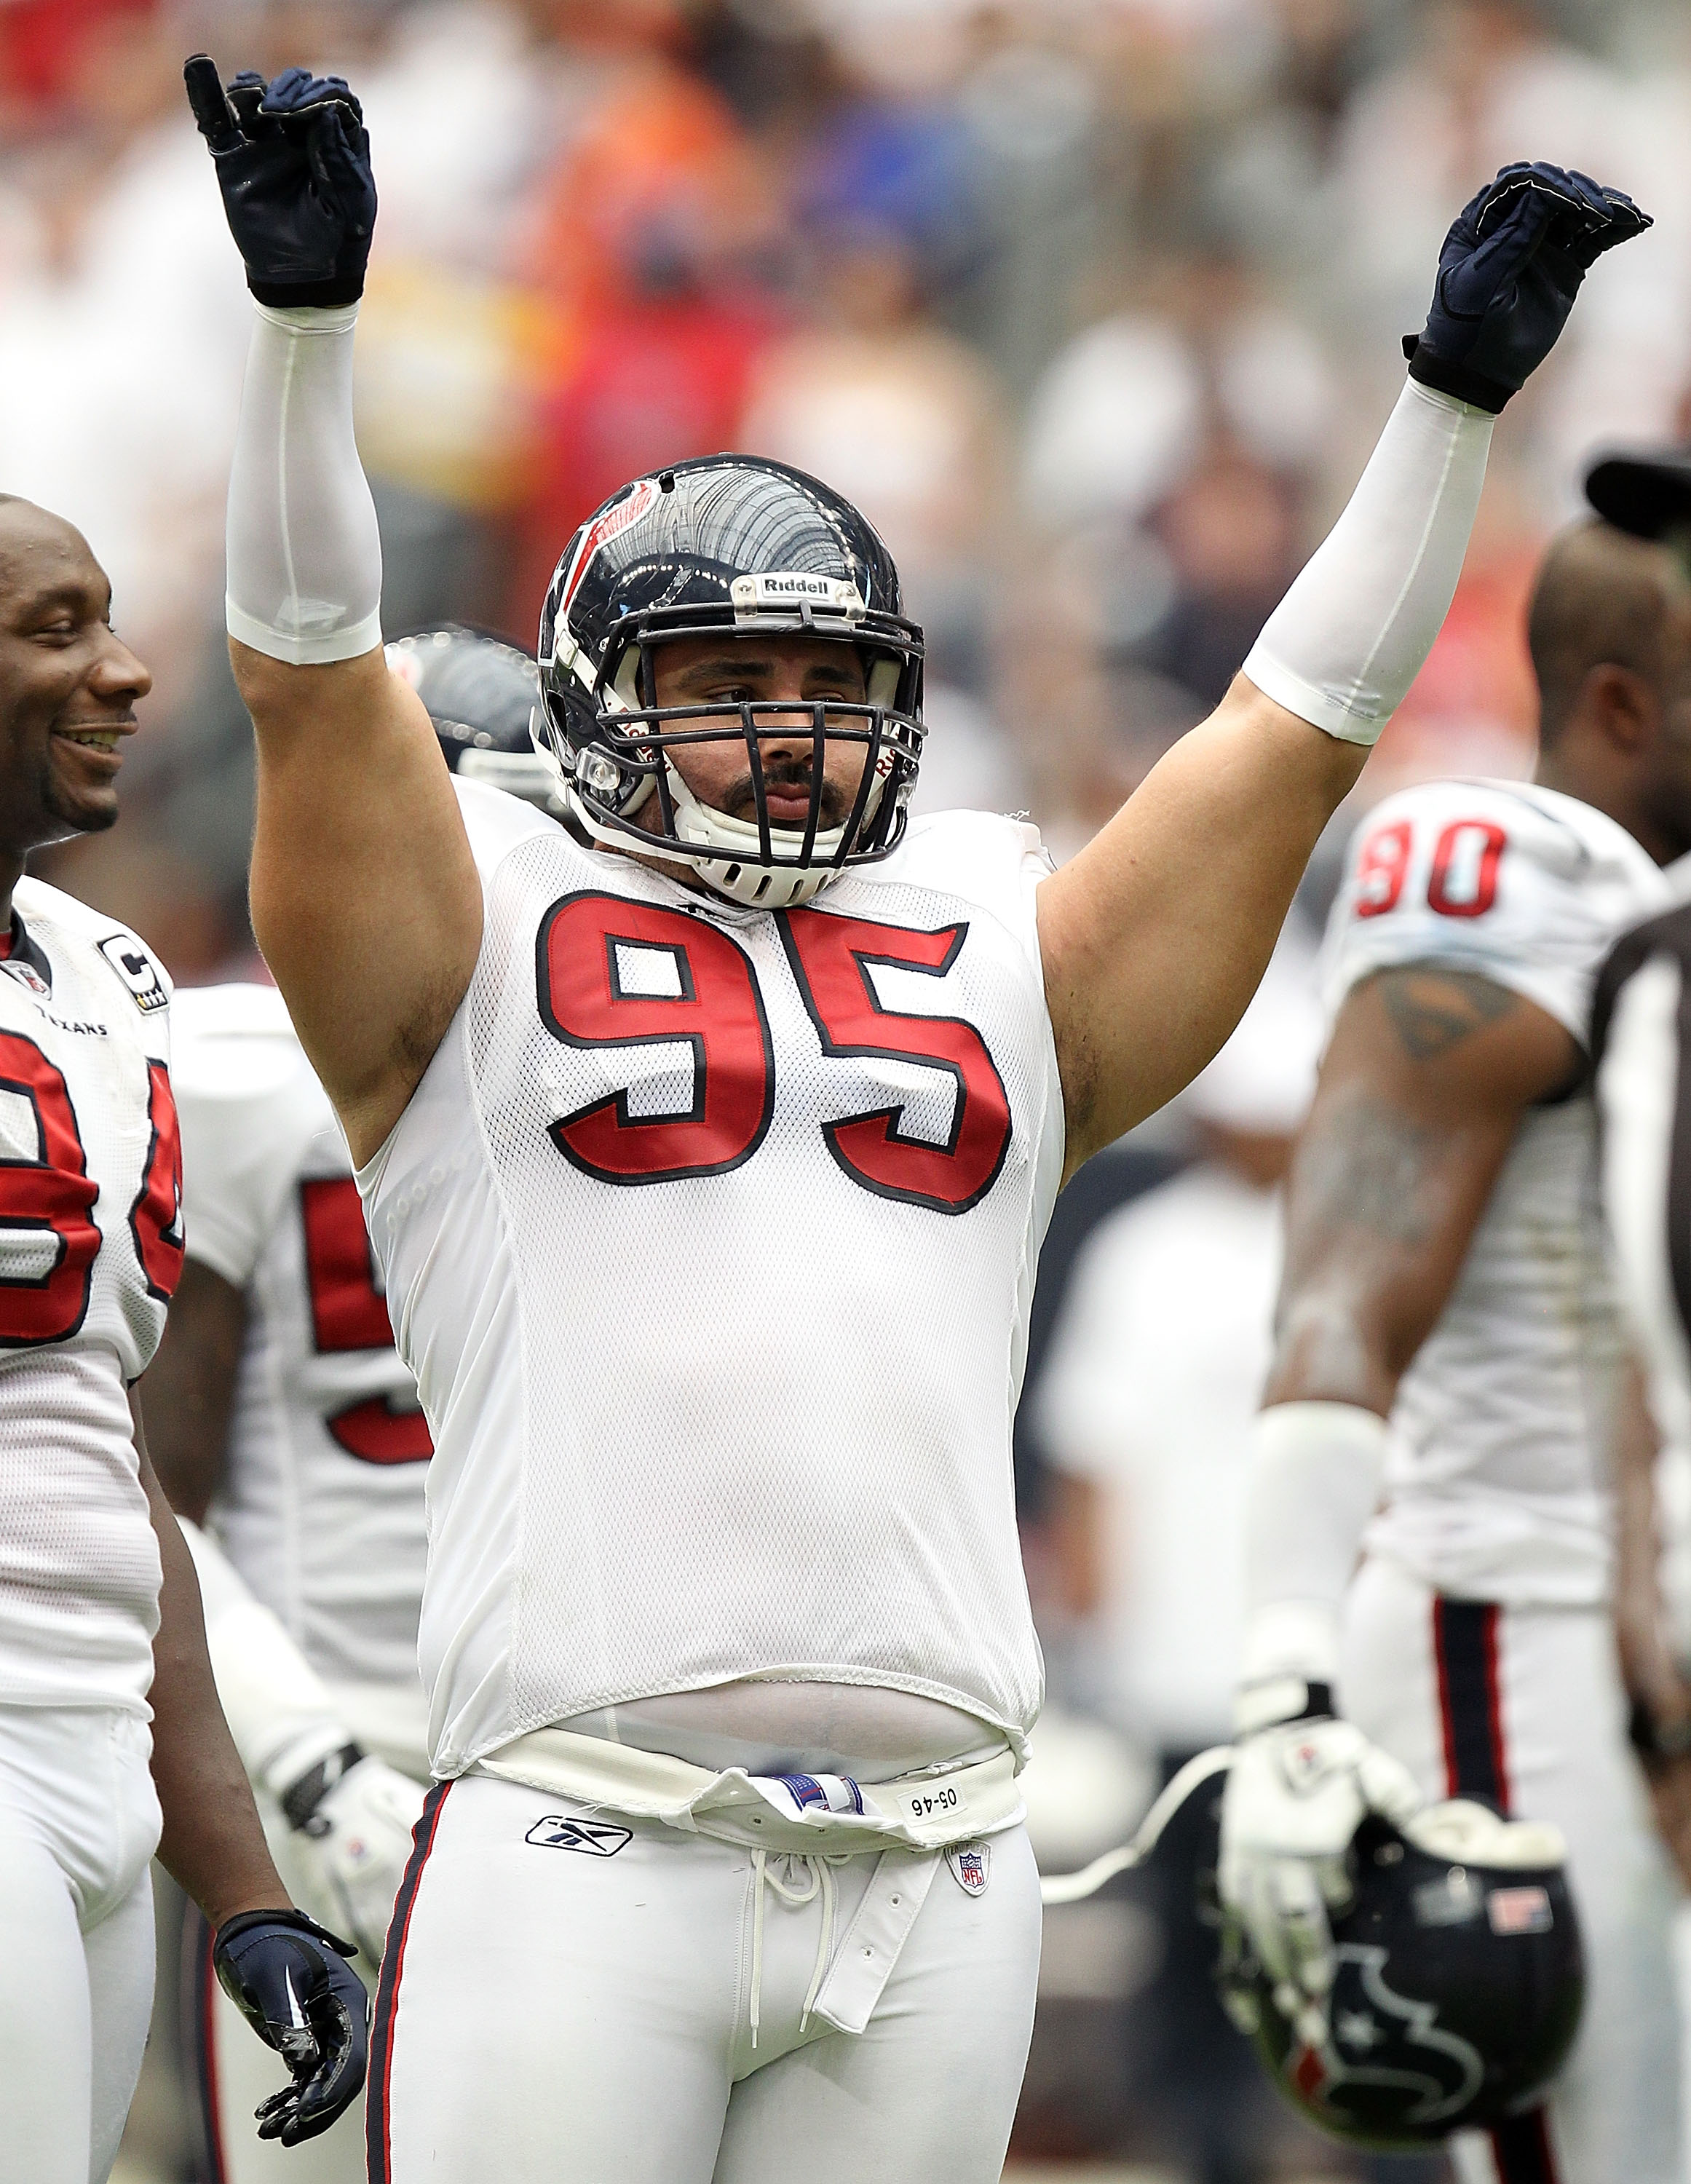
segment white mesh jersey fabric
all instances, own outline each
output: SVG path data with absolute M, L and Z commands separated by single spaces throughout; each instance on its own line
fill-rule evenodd
M 411 1378 L 395 1351 L 344 1139 L 328 1100 L 299 1045 L 281 995 L 270 988 L 239 985 L 187 990 L 177 996 L 173 1073 L 182 1129 L 187 1251 L 245 1293 L 248 1315 L 224 1476 L 209 1518 L 236 1568 L 331 1686 L 392 1686 L 415 1700 L 417 1624 L 426 1549 L 425 1483 L 429 1442 Z
M 58 891 L 27 878 L 14 891 L 23 935 L 0 970 L 0 1704 L 114 1707 L 145 1715 L 161 1573 L 141 1481 L 126 1392 L 157 1349 L 180 1247 L 181 1223 L 169 1080 L 170 991 L 167 978 L 135 935 Z
M 1594 1102 L 1583 1093 L 1529 1112 L 1505 1161 L 1445 1309 L 1399 1388 L 1383 1508 L 1366 1540 L 1443 1592 L 1521 1605 L 1593 1604 L 1607 1596 L 1611 1520 L 1605 1455 L 1622 1348 L 1601 1227 Z M 1616 822 L 1578 801 L 1531 784 L 1450 781 L 1426 783 L 1381 803 L 1359 831 L 1327 934 L 1324 978 L 1330 1017 L 1357 982 L 1382 968 L 1422 961 L 1477 974 L 1524 994 L 1584 1040 L 1595 974 L 1616 936 L 1666 900 L 1667 882 L 1644 851 Z
M 1035 934 L 1033 889 L 1048 866 L 1031 828 L 973 813 L 921 822 L 895 858 L 835 883 L 809 911 L 775 915 L 723 905 L 618 855 L 585 850 L 553 824 L 472 785 L 459 786 L 487 900 L 483 951 L 464 1004 L 396 1131 L 359 1178 L 399 1339 L 434 1432 L 431 1557 L 420 1641 L 435 1772 L 448 1775 L 529 1729 L 638 1697 L 762 1675 L 880 1685 L 947 1702 L 1021 1740 L 1038 1709 L 1042 1677 L 1015 1535 L 1009 1444 L 1037 1251 L 1063 1164 L 1062 1106 Z M 658 1179 L 605 1180 L 615 1162 L 642 1163 Z

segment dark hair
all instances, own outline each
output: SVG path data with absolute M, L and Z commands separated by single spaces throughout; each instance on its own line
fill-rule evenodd
M 1527 640 L 1540 697 L 1540 743 L 1545 749 L 1553 745 L 1571 716 L 1591 670 L 1604 664 L 1620 666 L 1654 683 L 1663 670 L 1663 621 L 1677 571 L 1683 583 L 1685 565 L 1672 547 L 1634 538 L 1596 518 L 1577 523 L 1553 540 L 1540 566 L 1528 610 Z

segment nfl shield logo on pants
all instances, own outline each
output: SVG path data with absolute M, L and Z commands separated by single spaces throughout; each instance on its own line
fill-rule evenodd
M 986 1892 L 989 1877 L 989 1847 L 984 1841 L 954 1848 L 947 1852 L 948 1863 L 960 1886 L 971 1896 L 978 1897 Z

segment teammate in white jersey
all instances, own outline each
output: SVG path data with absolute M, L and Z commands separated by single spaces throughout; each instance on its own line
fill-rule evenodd
M 343 1136 L 274 988 L 245 984 L 185 990 L 175 996 L 172 1074 L 184 1152 L 186 1262 L 142 1402 L 154 1464 L 197 1556 L 218 1691 L 294 1901 L 359 1943 L 359 1968 L 372 1985 L 429 1772 L 416 1641 L 426 1548 L 425 1475 L 431 1446 L 411 1377 L 397 1356 Z M 294 2184 L 362 2184 L 364 2110 L 358 2102 L 307 2150 L 282 2152 L 254 2137 L 246 2119 L 278 2083 L 281 2063 L 249 2038 L 210 1973 L 209 1933 L 197 1921 L 184 1957 L 209 2173 L 231 2184 L 286 2175 Z M 549 801 L 554 789 L 528 737 L 538 685 L 533 660 L 492 637 L 456 627 L 421 632 L 389 645 L 389 661 L 421 695 L 453 770 Z
M 260 738 L 253 916 L 298 1031 L 347 1130 L 396 1330 L 435 1439 L 420 1652 L 436 1777 L 387 1947 L 369 2116 L 372 2177 L 759 2184 L 805 2160 L 981 2184 L 1000 2173 L 1032 2014 L 1040 1908 L 1014 1779 L 1041 1692 L 1011 1504 L 1010 1440 L 1037 1245 L 1061 1175 L 1171 1095 L 1222 1042 L 1260 976 L 1310 847 L 1429 645 L 1452 592 L 1481 482 L 1491 415 L 1554 340 L 1586 264 L 1639 224 L 1627 204 L 1551 170 L 1512 170 L 1457 223 L 1413 377 L 1349 510 L 1269 627 L 1235 689 L 1086 852 L 1054 876 L 1031 828 L 974 813 L 907 823 L 921 743 L 921 646 L 884 547 L 859 512 L 813 478 L 743 457 L 678 464 L 619 493 L 565 548 L 542 621 L 537 745 L 556 762 L 569 827 L 448 780 L 422 714 L 382 663 L 375 532 L 350 428 L 351 334 L 375 205 L 367 142 L 347 88 L 295 72 L 224 92 L 203 57 L 188 78 L 259 308 L 231 488 L 229 610 L 237 673 Z
M 1592 1035 L 1603 1148 L 1603 1195 L 1623 1307 L 1643 1366 L 1643 1401 L 1617 1449 L 1619 1526 L 1616 1617 L 1621 1663 L 1631 1703 L 1631 1731 L 1646 1771 L 1659 1825 L 1687 1880 L 1691 1880 L 1691 1660 L 1686 1657 L 1683 1588 L 1665 1585 L 1659 1566 L 1666 1534 L 1673 1560 L 1683 1563 L 1686 1525 L 1672 1485 L 1691 1457 L 1691 1065 L 1688 1067 L 1687 977 L 1691 955 L 1691 866 L 1672 872 L 1674 905 L 1622 937 L 1599 979 Z M 1691 468 L 1683 450 L 1611 456 L 1594 470 L 1588 489 L 1615 522 L 1642 538 L 1664 542 L 1683 566 L 1691 524 Z M 1658 1456 L 1668 1451 L 1666 1507 L 1658 1509 Z
M 0 2048 L 6 2174 L 25 2184 L 83 2184 L 108 2174 L 139 2070 L 152 1999 L 153 1956 L 150 1859 L 156 1847 L 217 1933 L 218 1970 L 270 2044 L 285 2047 L 292 2077 L 266 2121 L 290 2139 L 325 2127 L 354 2094 L 364 2073 L 363 1999 L 325 1936 L 292 1910 L 267 1851 L 214 1693 L 191 1560 L 148 1462 L 128 1392 L 153 1358 L 183 1259 L 180 1146 L 169 1071 L 171 988 L 143 944 L 110 918 L 23 873 L 31 848 L 114 822 L 119 750 L 151 677 L 110 628 L 108 582 L 77 532 L 30 503 L 0 496 Z
M 1666 550 L 1589 521 L 1553 543 L 1536 584 L 1528 632 L 1541 697 L 1541 755 L 1533 783 L 1437 781 L 1387 800 L 1360 828 L 1330 928 L 1326 967 L 1332 1031 L 1316 1102 L 1293 1166 L 1277 1356 L 1254 1457 L 1241 1747 L 1224 1807 L 1222 1882 L 1271 1965 L 1307 1989 L 1310 2083 L 1363 2064 L 1371 2030 L 1320 2009 L 1332 1963 L 1324 1906 L 1346 1900 L 1345 1847 L 1366 1806 L 1399 1819 L 1423 1799 L 1466 1795 L 1562 1830 L 1587 1947 L 1588 2001 L 1578 2046 L 1546 2109 L 1454 2143 L 1461 2175 L 1519 2184 L 1677 2184 L 1680 2170 L 1677 2034 L 1668 1946 L 1672 1887 L 1628 1744 L 1609 1614 L 1614 1532 L 1610 1454 L 1625 1359 L 1601 1232 L 1587 1034 L 1593 982 L 1615 935 L 1668 898 L 1661 866 L 1691 847 L 1691 578 Z

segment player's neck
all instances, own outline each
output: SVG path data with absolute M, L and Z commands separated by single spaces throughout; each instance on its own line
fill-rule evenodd
M 16 883 L 24 875 L 25 858 L 23 854 L 7 849 L 0 849 L 0 930 L 9 928 L 13 907 L 13 895 Z

